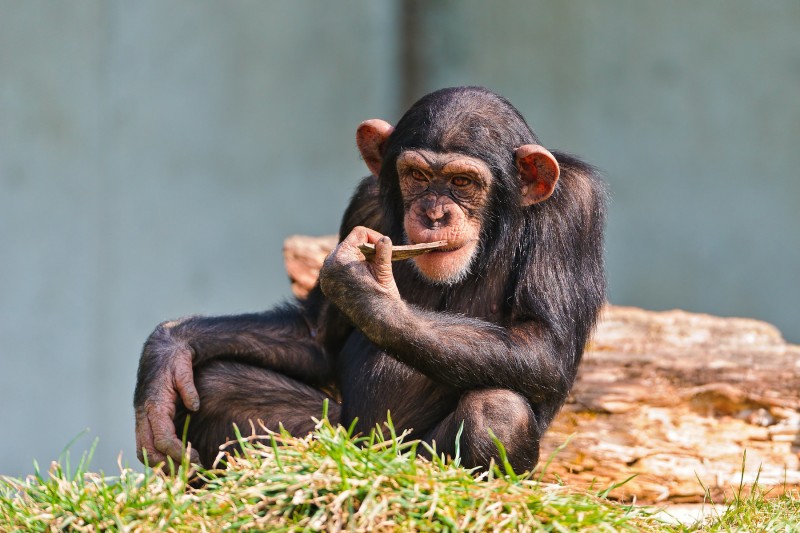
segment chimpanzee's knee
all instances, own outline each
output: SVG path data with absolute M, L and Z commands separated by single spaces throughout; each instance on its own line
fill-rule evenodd
M 538 463 L 540 434 L 534 414 L 527 400 L 517 393 L 503 389 L 469 390 L 462 397 L 458 406 L 456 420 L 463 420 L 464 426 L 461 443 L 462 463 L 468 467 L 488 465 L 492 458 L 498 464 L 500 457 L 497 446 L 491 437 L 489 430 L 495 435 L 505 449 L 509 461 L 516 473 L 531 470 Z

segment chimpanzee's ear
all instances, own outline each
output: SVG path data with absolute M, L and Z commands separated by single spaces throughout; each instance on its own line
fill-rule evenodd
M 381 168 L 385 144 L 386 140 L 395 128 L 388 123 L 379 119 L 371 119 L 361 123 L 358 127 L 356 134 L 356 139 L 359 150 L 367 166 L 372 174 L 378 176 Z
M 559 177 L 560 170 L 559 165 L 554 155 L 544 147 L 534 144 L 527 144 L 518 148 L 515 153 L 516 163 L 521 180 L 522 206 L 528 206 L 545 200 L 552 195 Z

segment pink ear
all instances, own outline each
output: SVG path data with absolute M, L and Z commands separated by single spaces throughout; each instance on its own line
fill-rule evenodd
M 527 206 L 543 201 L 550 197 L 554 191 L 560 172 L 559 165 L 552 153 L 540 145 L 528 144 L 518 148 L 515 153 L 516 162 L 521 179 L 522 205 Z
M 388 138 L 394 129 L 389 123 L 379 119 L 371 119 L 361 123 L 357 128 L 356 139 L 358 148 L 368 168 L 373 175 L 378 176 L 381 168 L 385 143 Z

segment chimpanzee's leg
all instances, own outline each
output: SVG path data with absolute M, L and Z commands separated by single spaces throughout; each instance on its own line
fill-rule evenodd
M 461 464 L 467 467 L 486 467 L 492 458 L 499 464 L 499 455 L 496 446 L 488 432 L 490 428 L 503 445 L 506 451 L 508 459 L 515 472 L 520 473 L 534 469 L 539 457 L 539 443 L 543 430 L 537 422 L 536 416 L 525 398 L 513 391 L 502 389 L 481 389 L 466 391 L 460 399 L 455 411 L 451 413 L 425 436 L 424 440 L 429 443 L 435 440 L 437 453 L 454 456 L 456 436 L 463 421 L 463 431 L 460 441 Z
M 261 429 L 259 420 L 269 429 L 277 431 L 280 423 L 294 436 L 303 436 L 314 428 L 312 417 L 321 418 L 324 400 L 329 397 L 321 391 L 277 372 L 238 362 L 219 360 L 195 369 L 195 382 L 200 398 L 200 409 L 196 412 L 190 412 L 179 403 L 175 419 L 177 434 L 182 435 L 186 416 L 190 416 L 187 439 L 199 453 L 202 464 L 207 467 L 211 466 L 219 451 L 219 446 L 235 437 L 232 426 L 236 423 L 243 437 L 251 434 L 251 420 L 257 432 Z M 329 399 L 328 417 L 333 425 L 339 423 L 340 407 L 333 399 Z

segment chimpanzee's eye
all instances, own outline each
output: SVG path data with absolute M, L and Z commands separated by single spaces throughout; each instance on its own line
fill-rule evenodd
M 452 178 L 451 181 L 452 184 L 457 187 L 465 187 L 471 184 L 472 180 L 465 176 L 459 175 Z
M 428 180 L 424 173 L 417 169 L 412 169 L 410 172 L 410 176 L 415 180 L 420 182 L 424 182 Z

